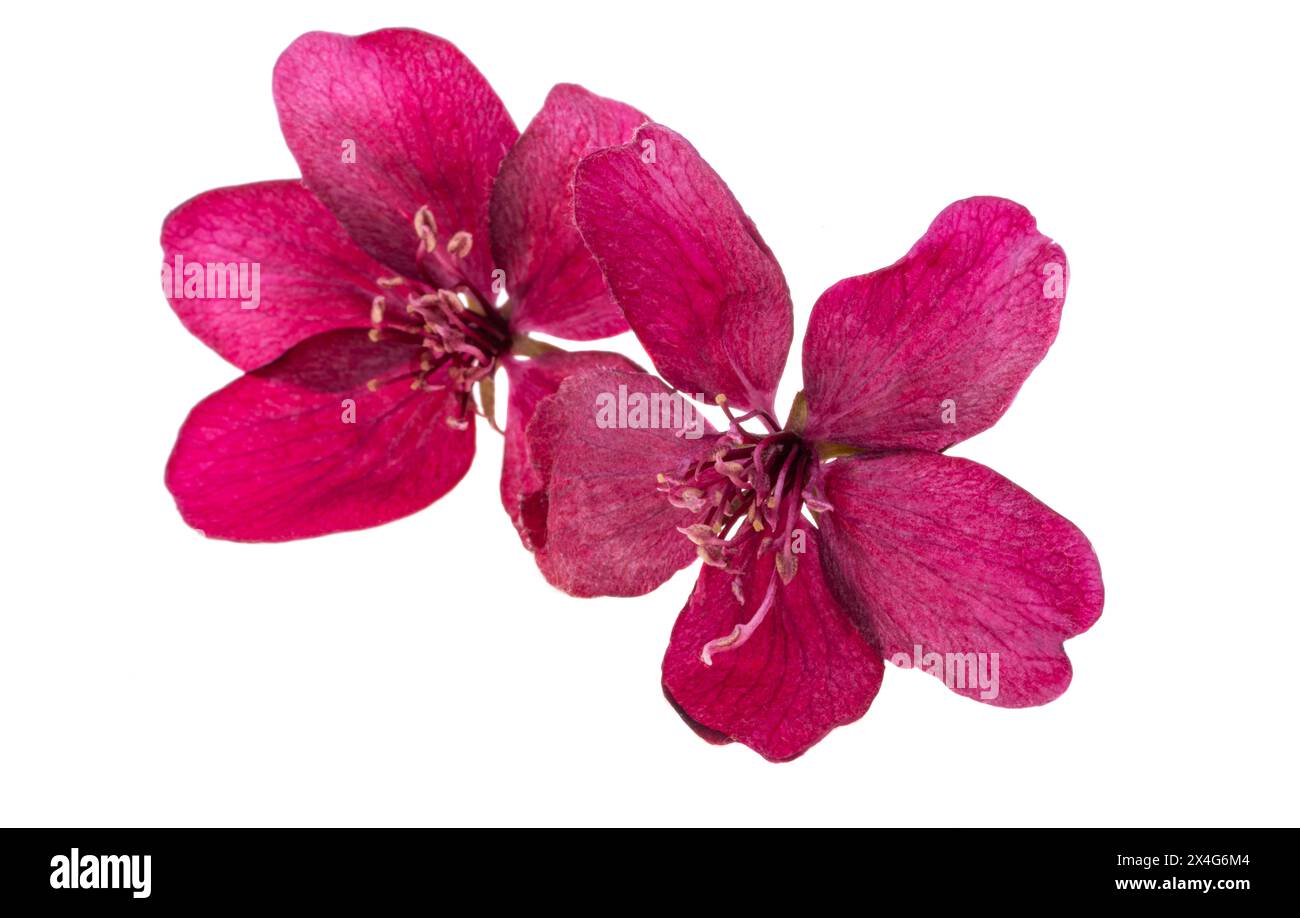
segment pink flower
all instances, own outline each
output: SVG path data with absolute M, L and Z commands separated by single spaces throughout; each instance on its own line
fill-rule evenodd
M 578 596 L 644 594 L 699 556 L 705 564 L 672 633 L 663 666 L 664 692 L 696 731 L 713 742 L 741 741 L 772 761 L 796 758 L 835 727 L 863 716 L 880 686 L 884 657 L 943 676 L 958 693 L 1009 708 L 1046 703 L 1064 692 L 1072 672 L 1061 642 L 1086 630 L 1100 615 L 1103 592 L 1096 557 L 1082 532 L 1017 486 L 981 465 L 941 451 L 995 423 L 1056 336 L 1066 280 L 1064 253 L 1017 203 L 977 197 L 947 207 L 907 255 L 890 267 L 835 283 L 813 307 L 803 350 L 804 388 L 782 428 L 772 402 L 792 338 L 792 304 L 780 266 L 726 186 L 683 137 L 649 123 L 627 144 L 593 153 L 579 164 L 576 203 L 577 221 L 630 325 L 669 385 L 725 406 L 730 429 L 693 439 L 662 414 L 673 391 L 650 375 L 605 369 L 572 377 L 540 406 L 527 436 L 548 496 L 547 542 L 535 556 L 550 582 Z M 615 391 L 623 402 L 662 400 L 636 423 L 611 424 L 592 410 Z
M 420 32 L 394 29 L 353 37 L 322 33 L 304 34 L 283 53 L 274 70 L 274 95 L 284 135 L 303 172 L 303 181 L 273 181 L 209 191 L 178 207 L 163 224 L 164 278 L 171 304 L 188 329 L 247 374 L 199 403 L 183 425 L 165 476 L 185 520 L 210 536 L 238 540 L 285 540 L 377 525 L 422 509 L 452 488 L 466 472 L 474 454 L 474 387 L 490 415 L 495 370 L 504 369 L 511 383 L 500 494 L 527 545 L 545 516 L 537 511 L 540 483 L 526 459 L 524 429 L 537 403 L 575 369 L 636 367 L 618 355 L 595 352 L 566 353 L 527 338 L 532 330 L 583 341 L 627 328 L 572 220 L 573 172 L 582 154 L 627 139 L 644 118 L 638 111 L 571 85 L 557 85 L 522 135 L 485 79 L 451 43 Z M 497 307 L 502 287 L 510 301 Z

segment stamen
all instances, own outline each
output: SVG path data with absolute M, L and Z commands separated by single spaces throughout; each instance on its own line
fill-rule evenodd
M 455 233 L 447 243 L 447 249 L 450 254 L 458 258 L 464 258 L 468 256 L 472 248 L 473 240 L 472 234 L 466 231 L 462 230 Z
M 787 547 L 778 553 L 775 559 L 776 570 L 783 583 L 789 584 L 797 572 L 798 566 L 798 558 Z
M 421 250 L 430 253 L 435 252 L 437 243 L 436 230 L 436 221 L 430 208 L 426 205 L 422 205 L 417 211 L 413 219 L 414 229 L 421 242 Z
M 386 303 L 384 296 L 376 296 L 372 302 L 370 315 L 371 323 L 377 326 L 382 322 Z
M 677 527 L 680 532 L 696 545 L 712 545 L 717 543 L 716 534 L 710 526 L 700 523 L 684 527 Z
M 749 487 L 749 482 L 744 476 L 745 467 L 737 462 L 724 461 L 725 452 L 720 452 L 715 460 L 714 468 L 717 473 L 728 479 L 737 487 L 743 489 Z
M 776 583 L 775 575 L 770 578 L 766 593 L 758 609 L 748 622 L 736 625 L 730 635 L 710 641 L 700 650 L 700 659 L 707 666 L 712 666 L 712 658 L 714 654 L 736 649 L 744 645 L 754 632 L 761 624 L 774 602 Z M 733 580 L 733 592 L 735 592 L 735 584 Z
M 704 497 L 704 492 L 697 488 L 687 487 L 674 494 L 670 492 L 668 499 L 671 505 L 680 509 L 686 509 L 692 512 L 699 512 L 708 504 Z

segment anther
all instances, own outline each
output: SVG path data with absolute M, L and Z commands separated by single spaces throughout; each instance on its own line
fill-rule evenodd
M 796 574 L 798 566 L 798 560 L 797 556 L 787 550 L 784 549 L 775 556 L 775 567 L 783 583 L 789 584 Z
M 413 222 L 416 234 L 420 239 L 423 250 L 430 253 L 436 250 L 437 239 L 436 234 L 436 221 L 430 208 L 426 205 L 422 205 L 417 211 L 414 217 Z
M 372 302 L 370 317 L 372 324 L 378 325 L 382 322 L 385 308 L 385 298 L 382 296 L 376 296 Z
M 464 258 L 468 256 L 471 250 L 473 242 L 472 234 L 466 231 L 462 230 L 455 233 L 447 243 L 447 249 L 450 254 L 458 258 Z

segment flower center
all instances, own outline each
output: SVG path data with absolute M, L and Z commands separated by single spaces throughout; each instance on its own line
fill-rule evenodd
M 760 625 L 775 599 L 776 577 L 788 584 L 795 576 L 806 533 L 799 525 L 804 505 L 819 512 L 828 506 L 807 490 L 816 461 L 814 450 L 796 433 L 783 429 L 759 435 L 743 429 L 734 417 L 730 430 L 716 439 L 714 449 L 705 458 L 658 475 L 658 487 L 673 506 L 704 514 L 701 521 L 678 529 L 695 544 L 702 562 L 733 574 L 732 593 L 744 607 L 744 561 L 774 553 L 773 570 L 754 614 L 729 634 L 706 643 L 699 656 L 709 666 L 715 654 L 742 646 Z
M 511 348 L 511 334 L 506 319 L 466 276 L 464 261 L 472 249 L 473 236 L 464 230 L 453 233 L 443 249 L 439 247 L 436 224 L 429 208 L 423 205 L 412 220 L 418 242 L 417 259 L 424 276 L 416 279 L 399 276 L 377 278 L 377 284 L 383 292 L 372 299 L 370 339 L 377 342 L 389 331 L 417 337 L 425 350 L 410 385 L 413 390 L 436 391 L 451 387 L 457 396 L 457 411 L 446 418 L 447 424 L 457 429 L 467 429 L 475 409 L 472 391 L 475 384 L 491 380 L 502 358 Z M 441 371 L 449 382 L 432 384 L 428 378 Z M 368 385 L 373 391 L 379 383 L 373 379 Z

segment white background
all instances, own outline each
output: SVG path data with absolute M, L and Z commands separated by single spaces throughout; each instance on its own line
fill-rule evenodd
M 7 824 L 671 824 L 1092 825 L 1296 823 L 1297 631 L 1295 505 L 1297 266 L 1296 20 L 1280 6 L 949 6 L 675 3 L 262 3 L 143 7 L 8 5 L 3 33 L 4 283 L 3 617 L 0 626 L 0 822 Z M 455 492 L 419 515 L 378 529 L 279 546 L 209 542 L 183 525 L 162 482 L 163 466 L 185 412 L 237 372 L 182 329 L 158 289 L 159 225 L 172 206 L 210 187 L 298 174 L 279 133 L 269 85 L 276 55 L 304 30 L 359 32 L 390 25 L 416 26 L 454 40 L 488 76 L 522 128 L 555 81 L 574 81 L 633 104 L 688 136 L 730 184 L 784 265 L 796 302 L 796 347 L 778 405 L 782 412 L 798 387 L 798 344 L 811 302 L 830 283 L 895 261 L 948 202 L 979 193 L 1021 201 L 1069 254 L 1073 280 L 1058 342 L 999 425 L 953 451 L 991 465 L 1079 524 L 1099 550 L 1108 597 L 1100 623 L 1067 645 L 1076 673 L 1069 692 L 1047 707 L 1013 712 L 969 702 L 926 675 L 890 669 L 871 711 L 792 764 L 773 766 L 742 746 L 711 747 L 694 737 L 660 696 L 661 651 L 696 570 L 637 600 L 575 600 L 548 587 L 520 546 L 496 496 L 501 442 L 481 426 L 479 460 Z

